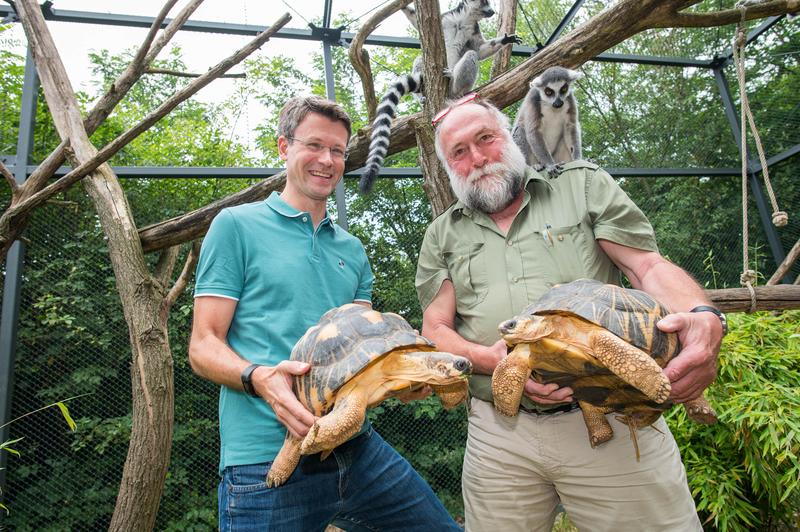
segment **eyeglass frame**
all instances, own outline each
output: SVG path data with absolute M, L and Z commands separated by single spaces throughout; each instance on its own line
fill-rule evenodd
M 431 123 L 434 128 L 455 108 L 465 104 L 470 103 L 480 98 L 480 94 L 476 92 L 472 92 L 465 95 L 455 102 L 442 110 L 432 119 Z
M 328 146 L 318 142 L 311 142 L 292 136 L 285 136 L 287 140 L 292 142 L 296 141 L 308 148 L 313 153 L 321 153 L 324 149 L 328 150 L 332 159 L 336 159 L 338 157 L 334 155 L 334 150 L 340 150 L 340 148 Z M 350 151 L 346 148 L 342 150 L 342 160 L 345 161 L 349 158 Z M 313 147 L 318 145 L 319 149 Z

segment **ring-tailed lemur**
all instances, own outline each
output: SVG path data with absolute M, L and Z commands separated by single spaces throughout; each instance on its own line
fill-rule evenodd
M 488 41 L 484 40 L 478 24 L 481 19 L 491 17 L 494 13 L 487 0 L 462 0 L 455 8 L 443 14 L 441 19 L 447 59 L 447 68 L 445 73 L 450 79 L 448 94 L 450 98 L 456 98 L 466 93 L 471 89 L 477 78 L 479 61 L 495 54 L 505 45 L 522 42 L 517 36 L 508 34 Z M 409 93 L 421 94 L 423 85 L 421 56 L 414 63 L 413 74 L 400 77 L 382 99 L 377 109 L 372 131 L 370 148 L 365 171 L 361 178 L 359 186 L 362 193 L 368 193 L 384 161 L 388 148 L 391 122 L 395 115 L 397 106 L 401 97 Z M 402 10 L 413 26 L 419 30 L 415 8 L 408 6 Z
M 530 82 L 530 88 L 518 112 L 512 132 L 512 136 L 526 158 L 527 164 L 538 171 L 545 170 L 551 178 L 557 177 L 562 171 L 562 163 L 581 158 L 581 132 L 578 116 L 578 107 L 572 91 L 572 82 L 582 77 L 582 73 L 556 66 L 548 69 Z

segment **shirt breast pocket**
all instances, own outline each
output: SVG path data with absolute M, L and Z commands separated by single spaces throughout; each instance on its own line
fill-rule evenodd
M 488 293 L 488 277 L 483 243 L 474 243 L 452 251 L 443 251 L 443 257 L 447 265 L 448 270 L 455 289 L 457 306 L 470 308 L 482 302 Z
M 556 283 L 570 282 L 587 276 L 589 271 L 586 256 L 591 250 L 595 244 L 587 238 L 583 225 L 580 221 L 567 225 L 549 228 L 547 237 L 542 239 L 548 244 L 548 250 L 554 262 L 553 270 L 556 274 Z

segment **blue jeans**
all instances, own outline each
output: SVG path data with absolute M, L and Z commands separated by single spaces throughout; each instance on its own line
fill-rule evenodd
M 266 474 L 272 462 L 229 467 L 224 470 L 218 491 L 220 531 L 322 532 L 329 523 L 351 532 L 400 530 L 405 531 L 434 532 L 461 529 L 452 519 L 426 482 L 415 472 L 411 466 L 370 427 L 365 433 L 337 447 L 326 460 L 320 462 L 320 454 L 304 456 L 286 483 L 276 488 L 266 487 Z

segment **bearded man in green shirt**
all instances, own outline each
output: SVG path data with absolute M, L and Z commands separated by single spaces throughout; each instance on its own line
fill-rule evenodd
M 496 326 L 516 314 L 554 285 L 586 277 L 619 285 L 623 272 L 634 287 L 648 292 L 674 312 L 659 322 L 659 329 L 678 333 L 683 350 L 664 370 L 672 384 L 671 401 L 682 402 L 698 397 L 716 376 L 716 358 L 724 331 L 724 316 L 702 310 L 710 305 L 703 291 L 687 273 L 659 255 L 650 222 L 604 170 L 583 160 L 567 163 L 558 179 L 547 179 L 529 168 L 509 132 L 508 119 L 497 109 L 473 94 L 447 106 L 435 119 L 437 154 L 447 170 L 457 201 L 427 228 L 418 263 L 416 285 L 423 312 L 423 334 L 444 350 L 467 356 L 473 362 L 472 399 L 462 481 L 467 531 L 500 530 L 550 531 L 560 502 L 580 530 L 701 530 L 677 446 L 663 419 L 637 433 L 642 459 L 638 462 L 626 427 L 609 415 L 616 436 L 610 441 L 592 450 L 571 389 L 527 381 L 520 415 L 506 419 L 491 407 L 490 375 L 507 350 Z

